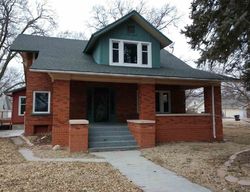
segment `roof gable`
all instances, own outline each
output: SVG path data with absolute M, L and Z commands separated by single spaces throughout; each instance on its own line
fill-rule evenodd
M 108 25 L 102 29 L 98 31 L 93 34 L 92 35 L 86 46 L 84 50 L 85 53 L 90 53 L 95 44 L 98 39 L 103 35 L 114 29 L 114 28 L 130 19 L 134 20 L 135 22 L 147 32 L 153 36 L 154 38 L 160 42 L 160 47 L 163 48 L 171 44 L 173 42 L 169 39 L 145 19 L 137 12 L 135 11 L 133 11 L 129 13 L 116 21 Z

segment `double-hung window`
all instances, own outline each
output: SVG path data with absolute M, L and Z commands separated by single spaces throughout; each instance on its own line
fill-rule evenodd
M 155 95 L 156 105 L 156 113 L 170 113 L 171 108 L 170 95 L 170 91 L 156 91 Z
M 19 116 L 23 116 L 25 112 L 26 101 L 26 97 L 24 96 L 19 96 L 18 107 L 18 114 Z
M 148 67 L 148 68 L 152 67 L 151 44 L 150 42 L 132 41 L 126 40 L 110 39 L 110 65 L 122 66 L 141 67 Z
M 43 114 L 47 114 L 50 113 L 50 92 L 48 91 L 34 91 L 33 94 L 33 113 Z

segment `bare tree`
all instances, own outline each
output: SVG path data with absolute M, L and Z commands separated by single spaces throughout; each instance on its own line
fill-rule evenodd
M 17 87 L 20 87 L 25 86 L 25 83 L 23 71 L 19 70 L 16 68 L 12 67 L 8 67 L 5 72 L 3 77 L 2 78 L 0 82 L 0 93 L 4 93 L 9 91 Z
M 160 30 L 164 30 L 165 29 L 169 26 L 171 25 L 175 25 L 176 23 L 180 18 L 175 7 L 167 3 L 160 8 L 157 8 L 149 7 L 144 0 L 137 1 L 129 0 L 110 0 L 104 5 L 98 5 L 93 7 L 91 11 L 92 15 L 91 19 L 87 22 L 88 27 L 98 30 L 106 26 L 110 23 L 120 18 L 133 10 L 135 10 L 143 16 L 155 27 Z
M 227 82 L 223 83 L 222 88 L 222 93 L 223 98 L 234 99 L 238 101 L 242 106 L 243 107 L 249 106 L 250 109 L 250 92 L 246 90 L 246 89 L 243 82 L 239 81 L 240 82 Z
M 10 46 L 15 38 L 20 34 L 30 34 L 43 35 L 47 35 L 49 31 L 56 27 L 56 23 L 53 17 L 54 13 L 48 6 L 45 1 L 41 1 L 34 3 L 34 8 L 33 10 L 27 0 L 0 0 L 0 82 L 2 83 L 6 69 L 11 60 L 15 57 L 17 53 L 10 52 Z
M 66 30 L 68 31 L 63 31 L 58 33 L 57 36 L 57 37 L 62 38 L 66 38 L 80 40 L 85 40 L 87 39 L 84 33 L 80 32 L 72 31 L 70 31 Z
M 250 92 L 245 84 L 245 82 L 242 78 L 243 74 L 242 73 L 242 69 L 238 68 L 236 68 L 229 70 L 228 69 L 227 63 L 221 65 L 205 66 L 200 66 L 201 69 L 212 72 L 216 72 L 217 74 L 226 75 L 230 75 L 233 79 L 234 77 L 235 81 L 227 81 L 223 82 L 221 86 L 222 91 L 222 99 L 225 100 L 232 100 L 237 101 L 237 105 L 241 107 L 243 107 L 247 109 L 250 109 Z M 234 62 L 235 57 L 230 59 L 232 60 L 228 61 L 229 62 Z

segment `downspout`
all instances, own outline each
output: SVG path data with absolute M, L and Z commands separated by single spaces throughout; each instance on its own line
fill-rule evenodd
M 215 108 L 214 93 L 214 86 L 211 87 L 212 95 L 212 122 L 213 134 L 213 138 L 216 139 L 216 130 L 215 115 Z

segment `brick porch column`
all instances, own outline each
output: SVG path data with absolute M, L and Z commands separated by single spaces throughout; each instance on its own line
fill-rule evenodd
M 53 83 L 52 105 L 53 118 L 52 133 L 52 145 L 56 145 L 56 144 L 64 146 L 68 146 L 69 144 L 69 117 L 70 97 L 70 81 L 64 80 L 55 80 Z
M 148 120 L 155 120 L 155 85 L 153 84 L 138 84 L 138 89 L 139 107 L 139 119 Z
M 223 133 L 222 116 L 221 99 L 221 86 L 214 86 L 214 96 L 215 114 L 215 118 L 216 136 L 216 140 L 221 141 L 219 140 L 223 140 Z M 212 86 L 207 86 L 209 87 L 204 87 L 204 101 L 205 113 L 211 113 L 212 115 Z
M 139 119 L 137 120 L 127 120 L 129 129 L 133 135 L 137 143 L 140 148 L 154 147 L 156 138 L 155 136 L 156 132 L 155 117 L 155 85 L 153 84 L 138 84 L 139 113 Z
M 69 120 L 69 125 L 70 123 L 69 130 L 69 148 L 70 152 L 86 152 L 88 149 L 88 124 L 89 124 L 88 120 L 82 119 L 77 119 L 79 120 L 73 119 L 75 120 Z

